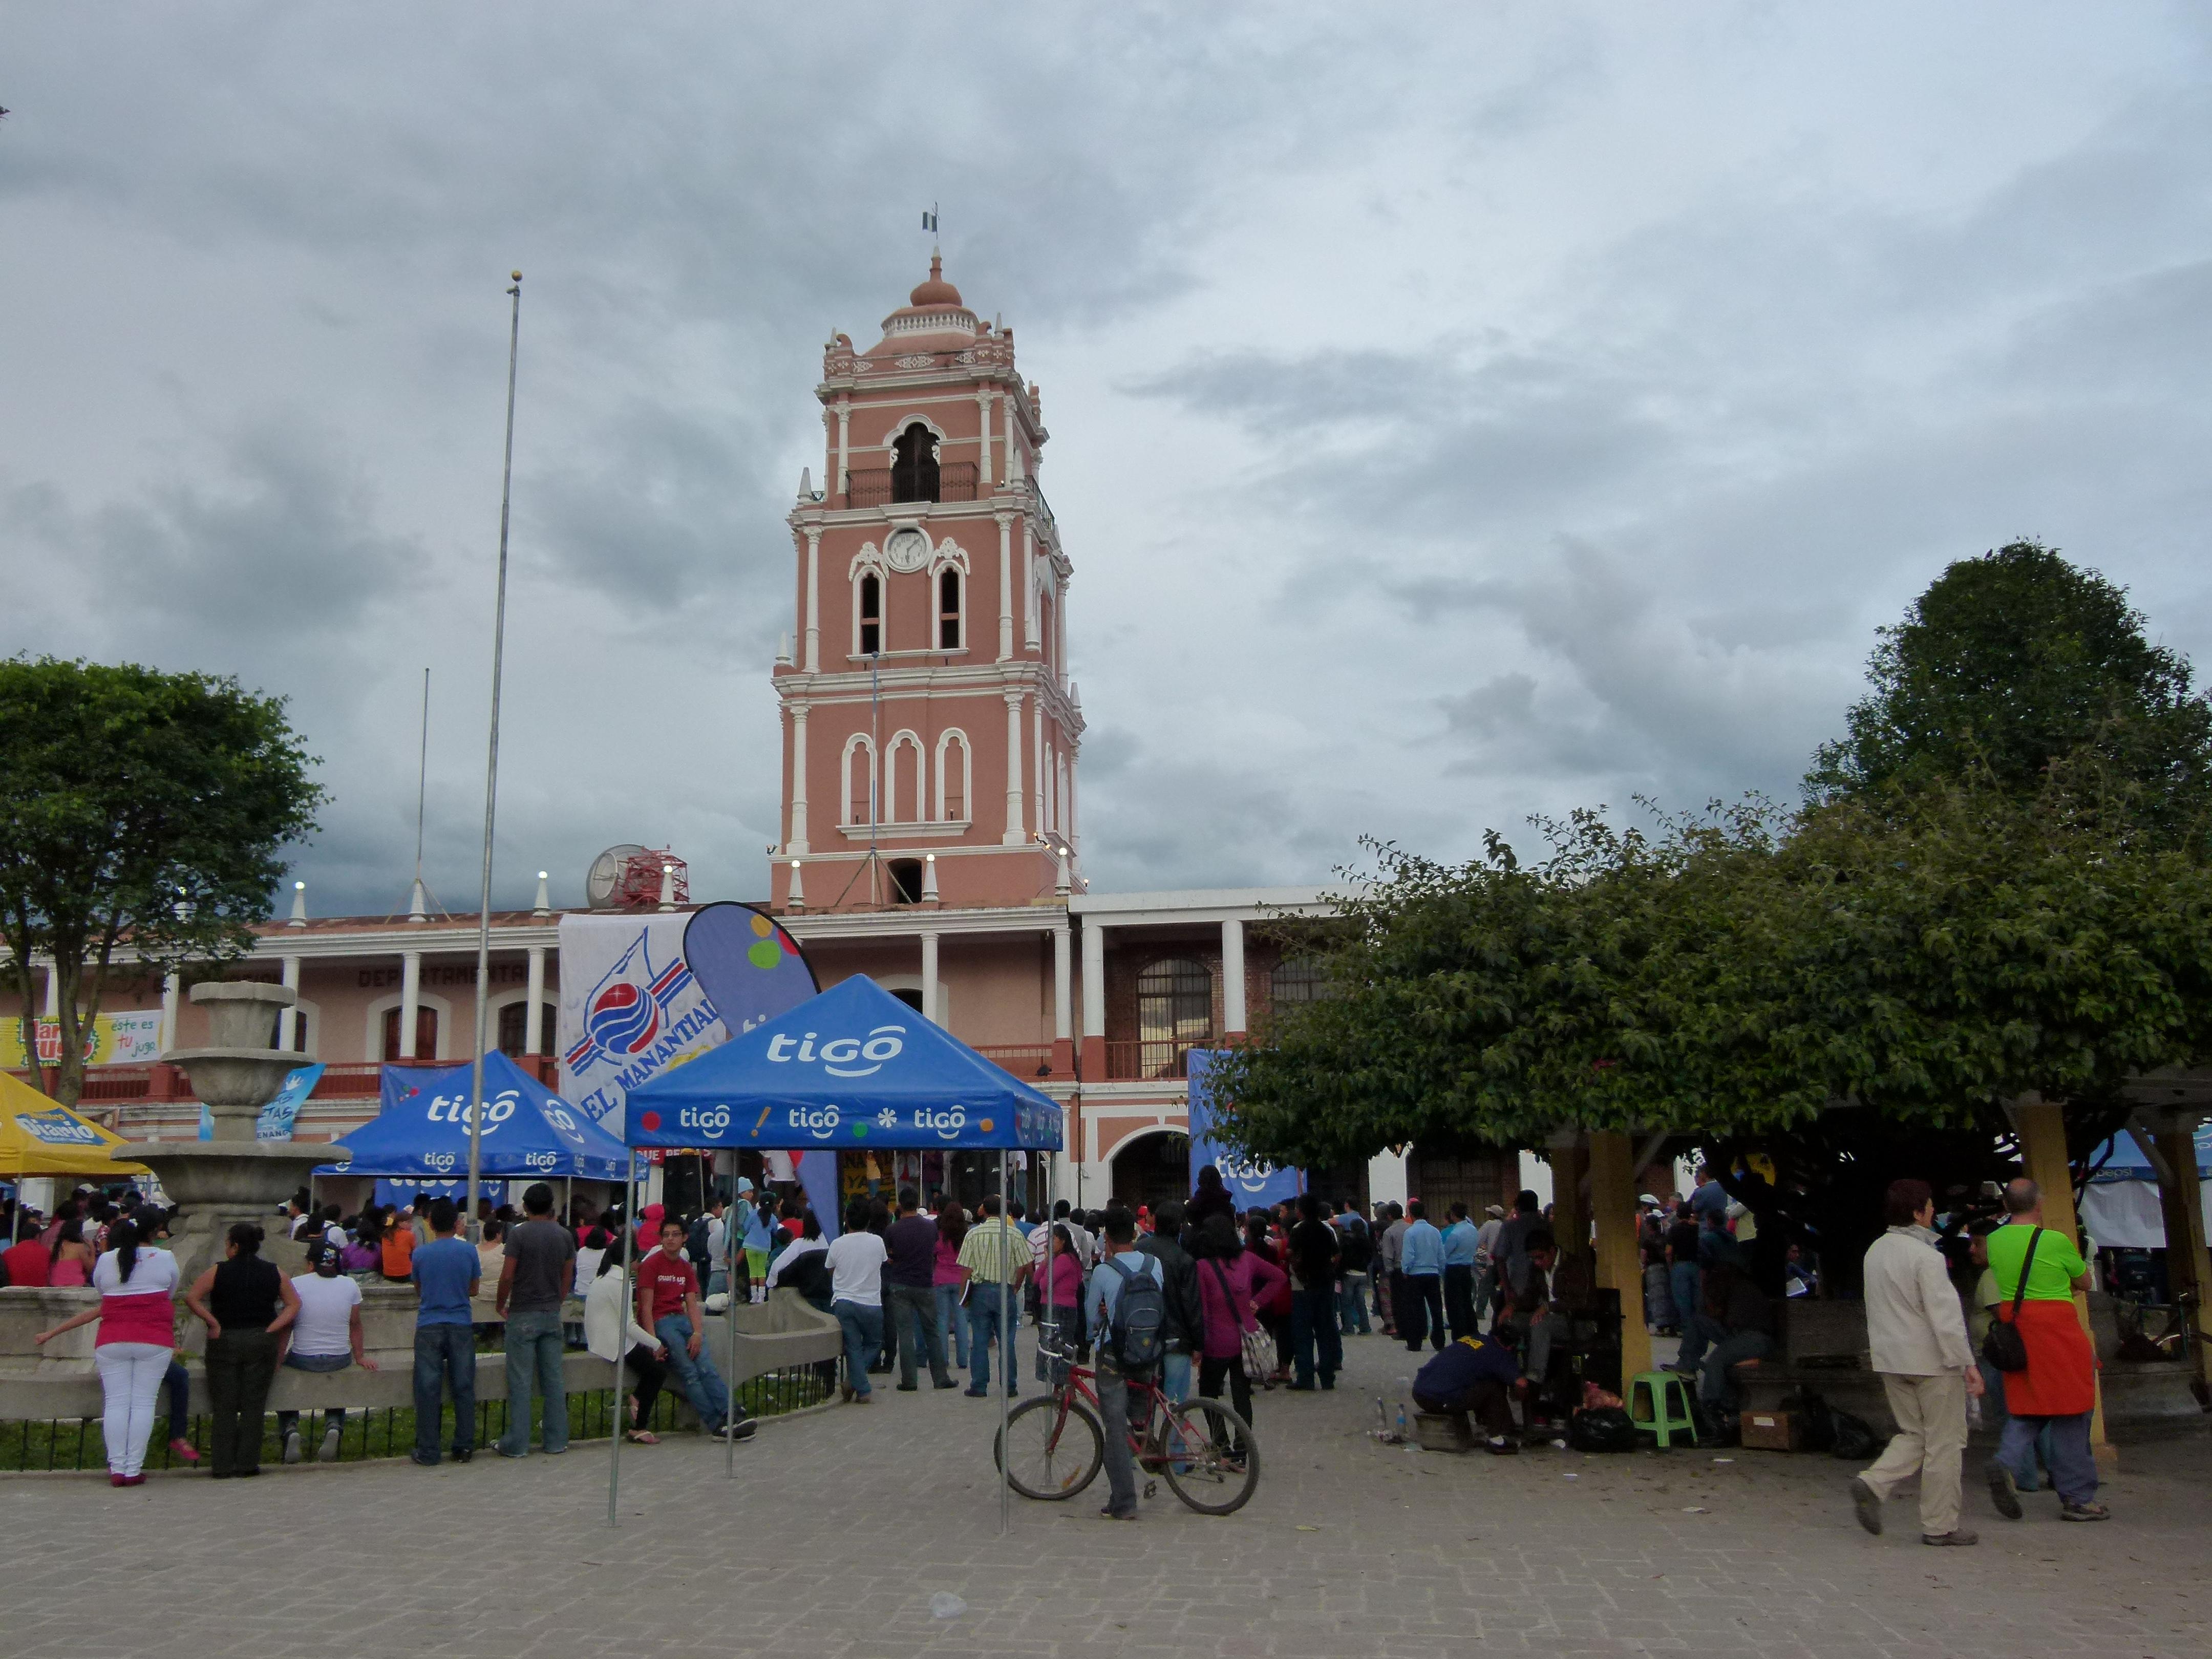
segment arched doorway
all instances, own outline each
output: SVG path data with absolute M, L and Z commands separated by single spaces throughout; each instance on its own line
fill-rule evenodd
M 1154 1208 L 1169 1199 L 1186 1199 L 1190 1190 L 1188 1135 L 1175 1130 L 1146 1131 L 1123 1141 L 1112 1158 L 1111 1200 L 1133 1209 L 1141 1205 Z

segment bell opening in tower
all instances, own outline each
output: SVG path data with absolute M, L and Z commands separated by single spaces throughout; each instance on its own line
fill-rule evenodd
M 895 502 L 935 501 L 940 500 L 940 475 L 935 438 L 927 427 L 919 422 L 909 425 L 895 441 L 892 471 L 892 499 Z

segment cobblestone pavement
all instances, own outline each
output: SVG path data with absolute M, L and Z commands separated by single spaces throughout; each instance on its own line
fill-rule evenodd
M 720 1447 L 687 1438 L 626 1451 L 621 1528 L 607 1527 L 605 1448 L 425 1471 L 405 1464 L 280 1469 L 246 1484 L 179 1474 L 115 1492 L 99 1476 L 4 1480 L 8 1565 L 0 1575 L 0 1650 L 14 1659 L 66 1659 L 129 1647 L 259 1659 L 442 1651 L 478 1656 L 723 1654 L 1109 1656 L 1437 1656 L 1470 1651 L 1792 1656 L 2196 1656 L 2212 1652 L 2212 1437 L 2201 1433 L 2124 1447 L 2106 1525 L 2062 1526 L 2045 1496 L 2020 1524 L 1996 1520 L 1970 1477 L 1968 1516 L 1984 1540 L 1976 1550 L 1923 1548 L 1910 1501 L 1892 1504 L 1884 1538 L 1859 1531 L 1844 1494 L 1850 1468 L 1826 1457 L 1687 1451 L 1597 1458 L 1547 1450 L 1509 1459 L 1419 1455 L 1370 1440 L 1374 1395 L 1411 1369 L 1405 1349 L 1379 1336 L 1350 1340 L 1347 1375 L 1335 1394 L 1264 1395 L 1256 1411 L 1268 1462 L 1259 1496 L 1237 1516 L 1213 1520 L 1186 1512 L 1164 1486 L 1133 1526 L 1099 1520 L 1103 1484 L 1063 1504 L 1013 1502 L 1014 1534 L 1002 1539 L 989 1449 L 994 1410 L 952 1391 L 895 1394 L 763 1428 L 728 1482 Z M 959 1617 L 932 1618 L 935 1591 L 967 1602 Z

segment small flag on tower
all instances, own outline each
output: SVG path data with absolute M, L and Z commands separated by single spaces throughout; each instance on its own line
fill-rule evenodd
M 939 228 L 938 214 L 933 205 L 932 210 L 927 210 L 922 214 L 922 228 L 926 230 L 935 234 Z

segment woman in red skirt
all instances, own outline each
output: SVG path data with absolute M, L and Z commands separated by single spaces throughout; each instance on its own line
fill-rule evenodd
M 2018 1520 L 2024 1512 L 2009 1467 L 2033 1457 L 2039 1432 L 2049 1425 L 2051 1473 L 2063 1521 L 2090 1522 L 2109 1518 L 2109 1508 L 2096 1501 L 2098 1478 L 2090 1445 L 2090 1427 L 2095 1403 L 2097 1361 L 2073 1300 L 2075 1292 L 2088 1289 L 2088 1270 L 2070 1237 L 2043 1226 L 2040 1190 L 2036 1182 L 2024 1179 L 2009 1183 L 2003 1196 L 2008 1223 L 1988 1237 L 1990 1267 L 2003 1299 L 1994 1308 L 1996 1318 L 2017 1325 L 2027 1352 L 2027 1368 L 2004 1376 L 2008 1421 L 1988 1476 L 1993 1503 L 2003 1516 Z

